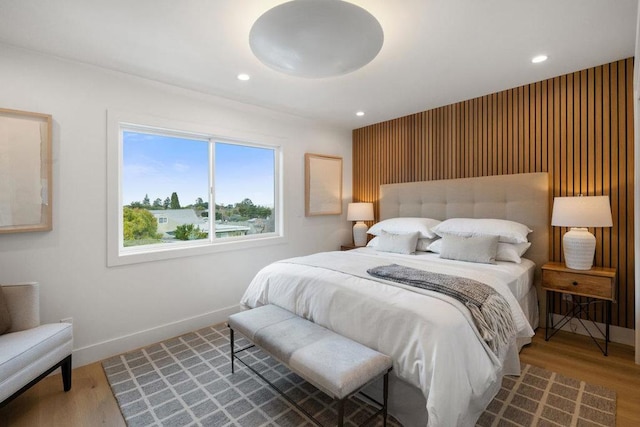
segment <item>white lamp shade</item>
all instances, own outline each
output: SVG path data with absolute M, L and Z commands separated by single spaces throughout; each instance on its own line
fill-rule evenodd
M 608 196 L 587 196 L 585 197 L 556 197 L 554 201 L 552 219 L 552 226 L 572 227 L 563 237 L 563 249 L 566 267 L 577 270 L 589 270 L 592 266 L 595 252 L 596 240 L 586 227 L 612 227 L 612 216 Z
M 369 221 L 374 219 L 373 204 L 371 203 L 349 203 L 347 213 L 347 221 Z
M 612 227 L 612 218 L 609 200 L 608 196 L 579 196 L 577 197 L 555 197 L 551 224 L 554 226 L 575 227 Z

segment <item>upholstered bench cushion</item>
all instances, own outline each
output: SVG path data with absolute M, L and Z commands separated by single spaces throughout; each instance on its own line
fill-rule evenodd
M 228 324 L 231 328 L 241 333 L 267 352 L 288 366 L 295 372 L 332 397 L 341 399 L 356 391 L 373 379 L 387 372 L 392 366 L 391 358 L 367 347 L 273 305 L 267 305 L 230 316 Z
M 4 400 L 29 382 L 25 378 L 35 379 L 47 369 L 63 359 L 72 352 L 73 335 L 72 330 L 72 325 L 67 323 L 53 323 L 18 332 L 8 333 L 0 336 L 0 401 Z

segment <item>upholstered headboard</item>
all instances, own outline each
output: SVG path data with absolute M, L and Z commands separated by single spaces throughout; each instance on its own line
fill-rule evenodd
M 526 225 L 534 231 L 528 236 L 532 244 L 525 256 L 537 264 L 537 278 L 540 278 L 540 267 L 549 260 L 549 179 L 547 173 L 518 174 L 394 184 L 382 185 L 380 189 L 380 220 L 396 217 L 426 217 L 443 220 L 449 218 L 495 218 L 512 220 Z

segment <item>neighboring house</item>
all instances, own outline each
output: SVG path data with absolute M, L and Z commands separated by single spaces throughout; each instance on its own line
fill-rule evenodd
M 198 217 L 193 209 L 168 209 L 166 210 L 150 210 L 156 219 L 158 224 L 157 231 L 163 234 L 163 238 L 174 238 L 173 233 L 178 225 L 193 224 L 200 227 L 203 231 L 208 229 L 208 217 Z M 223 224 L 216 222 L 215 226 L 217 238 L 226 237 L 232 237 L 245 235 L 252 229 L 248 226 L 229 224 Z
M 149 210 L 157 220 L 158 224 L 157 232 L 163 234 L 163 238 L 170 238 L 174 237 L 170 233 L 174 232 L 177 226 L 188 224 L 193 224 L 200 227 L 202 229 L 207 229 L 208 227 L 205 218 L 199 218 L 193 209 L 169 209 L 165 210 Z

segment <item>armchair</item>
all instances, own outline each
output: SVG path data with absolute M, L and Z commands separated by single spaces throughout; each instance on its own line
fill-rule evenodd
M 11 319 L 11 327 L 8 332 L 0 336 L 0 407 L 4 406 L 16 397 L 59 367 L 62 369 L 64 391 L 70 390 L 71 384 L 73 333 L 71 324 L 65 323 L 56 323 L 40 325 L 39 306 L 39 287 L 37 283 L 20 283 L 22 284 L 2 285 L 2 289 Z

